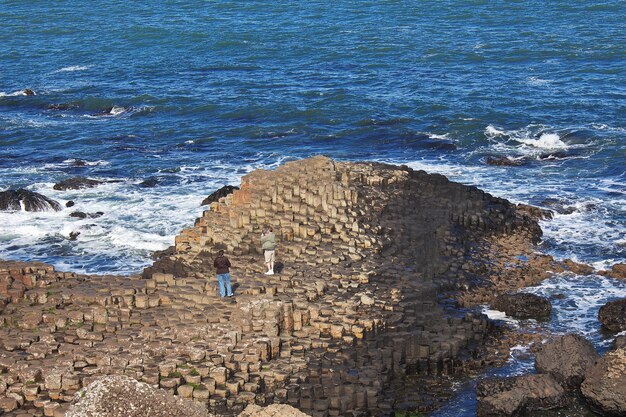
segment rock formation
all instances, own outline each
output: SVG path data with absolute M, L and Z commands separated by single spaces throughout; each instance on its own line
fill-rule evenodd
M 91 188 L 103 183 L 102 181 L 87 178 L 83 177 L 72 177 L 55 184 L 53 187 L 56 190 L 71 190 L 87 188 Z
M 577 389 L 584 378 L 586 371 L 595 364 L 599 357 L 595 349 L 591 343 L 582 336 L 575 334 L 567 334 L 546 343 L 536 354 L 536 370 L 540 373 L 549 373 L 560 383 L 568 388 Z
M 481 381 L 477 386 L 477 397 L 478 401 L 477 412 L 477 417 L 494 417 L 519 415 L 521 411 L 529 412 L 534 416 L 533 412 L 561 407 L 566 403 L 565 391 L 551 375 L 545 374 L 541 375 L 528 375 L 506 378 L 493 378 Z
M 598 318 L 604 327 L 611 331 L 618 332 L 626 330 L 626 299 L 622 299 L 606 303 L 606 304 L 601 307 L 598 313 Z
M 251 404 L 287 403 L 314 417 L 366 413 L 376 415 L 391 413 L 403 391 L 407 374 L 436 378 L 464 370 L 464 360 L 485 338 L 490 328 L 485 316 L 454 308 L 448 299 L 469 306 L 546 277 L 546 266 L 559 267 L 551 258 L 534 254 L 533 244 L 542 234 L 535 220 L 517 211 L 516 206 L 474 188 L 448 181 L 445 177 L 379 163 L 344 163 L 317 157 L 285 164 L 274 171 L 256 171 L 242 178 L 241 189 L 211 204 L 194 226 L 184 230 L 176 239 L 175 248 L 161 253 L 159 259 L 139 277 L 89 276 L 58 272 L 44 264 L 0 262 L 0 302 L 5 305 L 0 324 L 0 392 L 18 396 L 25 407 L 56 407 L 61 411 L 80 389 L 103 375 L 125 375 L 209 406 L 209 411 L 235 415 Z M 217 298 L 212 259 L 218 249 L 225 249 L 233 264 L 234 300 Z M 264 276 L 258 238 L 265 223 L 273 225 L 278 239 L 277 258 L 283 266 L 280 274 Z M 419 403 L 415 409 L 429 411 Z
M 491 306 L 495 309 L 504 312 L 509 316 L 524 319 L 530 318 L 539 319 L 546 319 L 550 318 L 552 307 L 550 301 L 543 297 L 534 294 L 526 293 L 517 293 L 515 294 L 504 294 L 497 296 Z
M 17 190 L 8 190 L 0 193 L 0 211 L 18 211 L 22 210 L 35 212 L 46 211 L 60 211 L 62 208 L 58 202 L 40 194 L 26 189 L 19 189 Z
M 609 352 L 597 362 L 594 366 L 589 369 L 581 386 L 581 390 L 586 399 L 598 407 L 603 411 L 612 415 L 626 415 L 626 349 L 622 348 Z

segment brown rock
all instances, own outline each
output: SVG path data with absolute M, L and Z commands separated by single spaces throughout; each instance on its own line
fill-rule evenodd
M 618 332 L 626 330 L 626 299 L 609 302 L 601 307 L 598 313 L 598 318 L 604 327 L 611 331 Z
M 517 318 L 525 318 L 546 319 L 550 317 L 552 309 L 551 302 L 547 299 L 534 294 L 526 293 L 517 293 L 513 294 L 504 294 L 497 297 L 492 304 L 493 309 L 505 312 L 509 316 Z
M 575 334 L 567 334 L 546 343 L 536 354 L 536 358 L 535 367 L 539 373 L 549 373 L 560 383 L 569 388 L 576 389 L 580 384 L 584 378 L 586 371 L 595 364 L 599 357 L 593 345 L 582 336 Z
M 626 415 L 626 349 L 622 348 L 609 352 L 587 371 L 585 378 L 581 386 L 581 391 L 586 399 L 607 413 L 618 415 Z

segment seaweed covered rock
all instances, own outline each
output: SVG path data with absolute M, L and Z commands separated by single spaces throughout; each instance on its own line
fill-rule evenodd
M 539 373 L 549 373 L 560 383 L 569 388 L 576 389 L 583 380 L 586 372 L 590 367 L 594 365 L 599 358 L 599 356 L 591 343 L 582 336 L 575 334 L 568 334 L 557 338 L 545 344 L 536 354 L 536 368 Z
M 479 382 L 476 389 L 478 402 L 477 411 L 477 417 L 492 417 L 516 415 L 523 410 L 531 412 L 556 408 L 563 406 L 566 402 L 565 391 L 551 375 L 545 374 L 541 375 L 529 375 L 506 378 L 491 378 Z
M 598 318 L 604 327 L 611 331 L 618 332 L 626 330 L 626 297 L 625 299 L 609 302 L 601 307 L 598 313 Z
M 622 348 L 609 352 L 597 362 L 594 366 L 589 369 L 581 386 L 581 391 L 586 399 L 606 413 L 613 415 L 626 415 L 626 348 Z
M 22 210 L 34 212 L 49 211 L 59 211 L 63 208 L 58 202 L 43 195 L 26 189 L 19 189 L 17 190 L 8 190 L 0 193 L 0 211 L 18 211 Z
M 539 319 L 546 319 L 550 317 L 552 309 L 550 301 L 543 297 L 534 294 L 526 293 L 516 293 L 514 294 L 503 294 L 497 297 L 492 304 L 493 309 L 505 312 L 509 316 L 524 319 L 530 318 Z
M 188 417 L 208 417 L 208 413 L 205 407 L 197 403 L 184 399 L 179 396 L 174 396 L 162 390 L 156 389 L 145 383 L 137 381 L 127 376 L 106 376 L 98 379 L 82 390 L 77 395 L 64 417 L 169 417 L 173 416 Z

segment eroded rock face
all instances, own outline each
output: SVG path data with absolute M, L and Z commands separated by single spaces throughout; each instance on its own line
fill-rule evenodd
M 104 182 L 100 181 L 83 177 L 72 177 L 55 184 L 53 187 L 56 190 L 73 190 L 86 188 L 90 188 L 94 187 L 103 183 Z
M 536 368 L 539 373 L 549 373 L 560 383 L 569 388 L 576 389 L 583 380 L 586 372 L 600 357 L 591 343 L 581 336 L 576 334 L 567 334 L 546 343 L 536 354 L 536 360 L 535 364 Z
M 170 417 L 174 416 L 187 417 L 208 417 L 207 409 L 200 404 L 172 395 L 126 376 L 106 376 L 98 379 L 82 390 L 77 395 L 64 417 Z
M 526 293 L 516 293 L 514 294 L 504 294 L 497 297 L 491 305 L 494 309 L 505 312 L 508 316 L 525 319 L 527 318 L 542 319 L 546 319 L 550 318 L 552 307 L 550 301 L 543 297 L 534 294 Z
M 622 335 L 615 338 L 612 344 L 612 349 L 615 349 L 626 348 L 626 335 Z
M 529 375 L 507 378 L 492 378 L 478 382 L 477 388 L 477 397 L 478 401 L 477 412 L 477 417 L 500 417 L 517 415 L 522 410 L 529 412 L 552 409 L 563 406 L 566 402 L 565 391 L 551 375 L 544 374 L 542 375 Z
M 609 352 L 597 362 L 598 363 L 589 369 L 581 386 L 581 391 L 587 400 L 591 402 L 605 412 L 614 415 L 626 415 L 626 349 L 622 348 Z
M 618 332 L 626 330 L 626 299 L 609 302 L 601 307 L 598 313 L 598 318 L 604 327 L 611 331 Z
M 0 211 L 19 211 L 23 209 L 26 211 L 38 212 L 43 211 L 58 211 L 62 210 L 62 206 L 58 202 L 40 194 L 26 189 L 20 189 L 16 190 L 8 190 L 0 193 Z
M 228 185 L 226 185 L 212 193 L 206 198 L 202 201 L 201 205 L 208 205 L 215 202 L 218 202 L 220 198 L 226 197 L 234 192 L 234 191 L 239 190 L 239 187 Z

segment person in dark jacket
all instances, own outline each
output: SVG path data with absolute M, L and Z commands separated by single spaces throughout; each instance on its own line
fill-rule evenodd
M 214 266 L 216 269 L 219 286 L 220 294 L 221 297 L 232 297 L 233 295 L 230 280 L 230 274 L 229 269 L 231 266 L 229 259 L 224 255 L 224 251 L 220 250 L 217 256 L 214 261 Z

